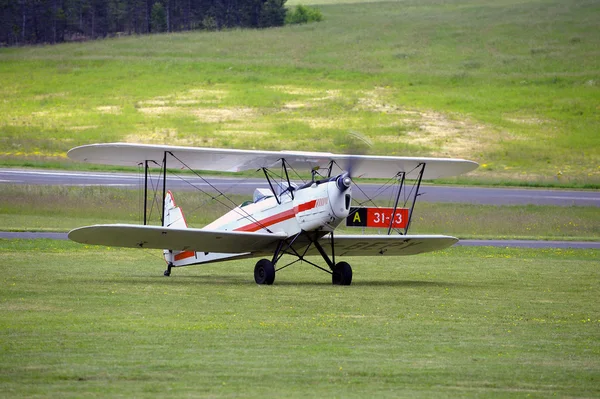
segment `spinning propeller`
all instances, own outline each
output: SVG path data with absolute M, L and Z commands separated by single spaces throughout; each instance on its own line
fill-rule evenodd
M 344 170 L 346 171 L 337 178 L 337 186 L 339 190 L 343 192 L 349 188 L 352 182 L 354 168 L 361 160 L 354 155 L 365 155 L 374 144 L 365 136 L 355 131 L 350 131 L 348 134 L 346 139 L 347 143 L 346 148 L 350 155 L 348 156 Z

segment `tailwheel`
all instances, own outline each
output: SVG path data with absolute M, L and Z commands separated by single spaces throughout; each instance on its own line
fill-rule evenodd
M 352 269 L 350 265 L 346 262 L 340 262 L 335 265 L 335 267 L 332 272 L 332 281 L 333 285 L 350 285 L 352 280 Z
M 166 276 L 170 276 L 171 274 L 171 269 L 173 265 L 172 263 L 168 263 L 167 268 L 164 272 L 163 275 Z
M 266 259 L 262 259 L 257 262 L 254 270 L 254 274 L 255 282 L 260 285 L 266 284 L 267 285 L 272 285 L 274 281 L 275 277 L 275 268 L 273 264 L 270 260 Z

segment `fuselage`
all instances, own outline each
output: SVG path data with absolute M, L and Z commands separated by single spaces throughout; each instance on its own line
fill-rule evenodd
M 336 177 L 312 182 L 296 188 L 289 188 L 279 195 L 270 192 L 271 196 L 257 197 L 254 201 L 245 203 L 237 207 L 205 227 L 205 229 L 232 231 L 261 232 L 283 232 L 290 237 L 302 231 L 332 231 L 348 216 L 351 200 L 351 191 L 350 180 L 344 174 Z

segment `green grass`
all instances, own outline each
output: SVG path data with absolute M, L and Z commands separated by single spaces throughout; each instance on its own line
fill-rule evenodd
M 75 145 L 113 140 L 243 148 L 347 151 L 345 138 L 349 131 L 359 131 L 374 141 L 373 154 L 457 156 L 479 161 L 483 165 L 469 180 L 593 186 L 600 184 L 600 147 L 598 97 L 600 36 L 596 35 L 600 6 L 596 0 L 554 1 L 414 1 L 404 1 L 343 4 L 334 0 L 318 5 L 326 20 L 319 23 L 253 31 L 197 32 L 124 38 L 52 46 L 0 49 L 0 151 L 3 164 L 41 162 L 66 163 L 64 152 Z
M 163 263 L 159 252 L 82 246 L 74 243 L 42 240 L 0 240 L 2 287 L 0 291 L 0 389 L 5 396 L 18 397 L 310 397 L 595 397 L 599 396 L 600 351 L 598 297 L 598 250 L 549 250 L 457 248 L 421 256 L 402 258 L 351 258 L 355 277 L 351 287 L 331 287 L 329 276 L 303 264 L 279 273 L 274 287 L 256 286 L 252 280 L 252 260 L 174 270 L 172 278 L 162 278 Z
M 597 207 L 521 206 L 501 206 L 419 202 L 416 206 L 410 232 L 416 234 L 446 234 L 464 238 L 511 238 L 577 240 L 600 240 L 600 214 Z M 141 223 L 141 199 L 139 191 L 101 187 L 68 187 L 4 185 L 0 195 L 0 231 L 65 231 L 86 225 L 105 223 Z M 183 210 L 187 221 L 193 227 L 202 227 L 227 212 L 231 204 L 221 197 L 219 202 L 210 199 L 207 195 L 191 192 L 174 192 L 177 203 Z M 156 223 L 160 218 L 159 207 L 153 206 L 151 221 Z M 340 233 L 361 233 L 362 229 L 352 228 L 339 228 Z M 241 196 L 232 196 L 233 203 L 237 205 L 249 198 Z M 368 233 L 383 234 L 387 232 L 369 229 Z

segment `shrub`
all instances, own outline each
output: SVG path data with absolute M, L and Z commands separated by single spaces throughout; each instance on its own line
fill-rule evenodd
M 285 25 L 294 24 L 299 24 L 313 22 L 318 22 L 323 20 L 322 13 L 318 9 L 305 6 L 301 5 L 297 5 L 293 11 L 288 11 L 285 20 Z

